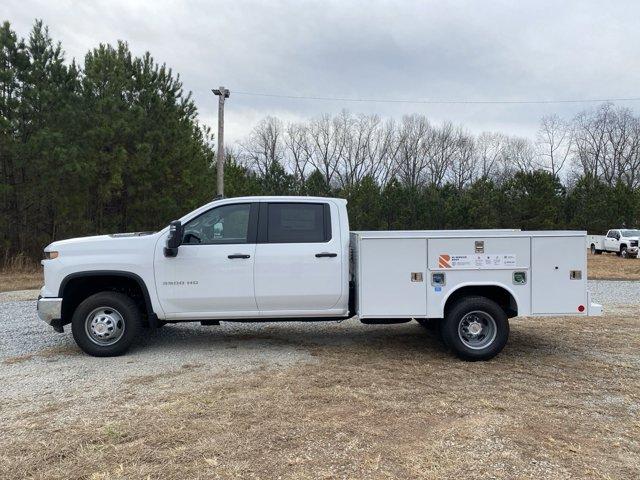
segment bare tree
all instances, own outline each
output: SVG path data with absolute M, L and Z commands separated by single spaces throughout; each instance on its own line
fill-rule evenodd
M 382 124 L 380 124 L 376 130 L 374 137 L 370 143 L 368 151 L 367 168 L 368 174 L 375 178 L 381 186 L 385 185 L 396 175 L 400 145 L 398 139 L 396 123 L 391 119 Z
M 600 178 L 606 170 L 605 166 L 607 153 L 609 147 L 607 137 L 607 124 L 611 109 L 611 105 L 606 104 L 602 106 L 595 111 L 587 111 L 579 113 L 574 120 L 575 131 L 574 140 L 574 144 L 577 164 L 579 165 L 584 175 L 590 175 L 596 178 Z
M 331 185 L 337 168 L 338 161 L 344 148 L 344 132 L 341 131 L 341 123 L 336 119 L 332 119 L 328 115 L 324 115 L 311 121 L 309 128 L 309 134 L 311 146 L 311 156 L 310 163 L 324 175 L 326 183 Z
M 506 137 L 503 133 L 483 132 L 479 136 L 475 142 L 475 154 L 477 158 L 478 172 L 479 176 L 487 178 L 495 178 L 498 174 L 501 166 L 500 161 L 503 157 L 503 150 L 507 141 Z
M 437 186 L 441 186 L 451 166 L 457 145 L 457 131 L 451 122 L 447 122 L 432 131 L 433 141 L 429 142 L 431 147 L 428 152 L 427 173 L 429 183 Z
M 284 155 L 284 151 L 282 137 L 283 126 L 281 120 L 271 116 L 265 118 L 256 125 L 249 136 L 245 141 L 240 143 L 240 157 L 243 162 L 256 170 L 259 174 L 264 175 L 268 173 L 275 162 L 282 162 Z
M 478 157 L 475 153 L 475 143 L 474 138 L 459 128 L 456 133 L 455 149 L 449 169 L 449 178 L 451 182 L 456 188 L 461 189 L 467 186 L 474 181 L 478 173 Z
M 606 126 L 607 138 L 610 145 L 605 163 L 605 170 L 609 175 L 606 176 L 614 182 L 621 182 L 632 188 L 635 187 L 638 180 L 638 175 L 637 171 L 640 164 L 640 139 L 638 134 L 640 129 L 638 118 L 635 117 L 629 109 L 624 108 L 616 110 L 608 117 L 609 121 Z
M 425 183 L 428 163 L 428 153 L 431 149 L 434 141 L 433 128 L 428 121 L 426 117 L 418 115 L 412 115 L 403 117 L 399 130 L 398 137 L 398 148 L 396 169 L 398 177 L 404 184 L 412 187 L 416 187 Z
M 311 163 L 312 154 L 312 150 L 309 133 L 309 129 L 306 125 L 299 123 L 292 123 L 287 126 L 286 133 L 284 141 L 286 149 L 287 159 L 287 165 L 293 172 L 295 178 L 300 181 L 304 182 L 305 180 L 308 168 Z
M 547 169 L 554 175 L 559 175 L 563 168 L 572 151 L 573 145 L 573 130 L 569 124 L 556 115 L 543 116 L 536 138 L 536 144 L 540 156 L 542 160 L 542 167 Z
M 501 160 L 503 167 L 503 173 L 507 174 L 515 172 L 520 172 L 529 173 L 536 169 L 536 164 L 535 162 L 536 156 L 535 148 L 529 139 L 521 137 L 512 136 L 506 137 L 506 141 L 504 147 L 501 152 Z

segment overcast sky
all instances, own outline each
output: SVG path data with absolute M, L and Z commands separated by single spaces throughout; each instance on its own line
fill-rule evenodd
M 498 130 L 513 134 L 534 136 L 540 117 L 551 112 L 570 117 L 594 104 L 502 105 L 449 105 L 299 100 L 241 95 L 238 91 L 289 95 L 420 100 L 554 100 L 640 97 L 640 1 L 626 1 L 399 1 L 345 0 L 336 2 L 276 1 L 253 2 L 245 1 L 153 1 L 1 0 L 0 17 L 9 20 L 20 35 L 26 36 L 35 18 L 43 18 L 54 38 L 61 41 L 68 58 L 79 58 L 101 42 L 127 41 L 137 55 L 149 50 L 158 63 L 165 63 L 181 75 L 185 89 L 192 91 L 203 122 L 215 127 L 217 115 L 216 99 L 209 89 L 223 84 L 232 90 L 226 112 L 226 134 L 231 143 L 246 134 L 254 123 L 265 115 L 276 115 L 286 120 L 305 119 L 324 113 L 336 113 L 343 109 L 399 118 L 406 113 L 422 113 L 437 121 L 449 120 L 464 125 L 471 131 Z M 618 102 L 638 111 L 640 102 Z

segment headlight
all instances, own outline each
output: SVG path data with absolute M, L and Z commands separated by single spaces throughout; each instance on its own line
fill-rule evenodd
M 59 256 L 59 252 L 57 251 L 45 251 L 44 254 L 45 259 L 50 260 L 57 258 Z

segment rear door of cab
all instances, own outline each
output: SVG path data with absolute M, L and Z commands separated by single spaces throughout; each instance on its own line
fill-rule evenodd
M 343 292 L 342 271 L 343 256 L 341 249 L 340 223 L 337 207 L 334 202 L 310 201 L 266 201 L 260 203 L 257 244 L 255 253 L 254 276 L 256 302 L 262 316 L 307 316 L 332 314 L 343 295 L 349 293 Z

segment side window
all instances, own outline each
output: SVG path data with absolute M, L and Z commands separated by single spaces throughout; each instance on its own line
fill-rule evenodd
M 614 236 L 615 236 L 613 231 L 610 230 L 607 234 L 607 237 L 610 238 L 614 238 Z
M 191 245 L 232 244 L 240 244 L 247 243 L 249 227 L 251 204 L 234 204 L 232 205 L 225 205 L 211 209 L 186 223 L 184 227 L 183 244 Z
M 330 214 L 329 206 L 325 204 L 301 203 L 270 203 L 268 206 L 267 243 L 316 243 L 325 242 L 331 239 Z

